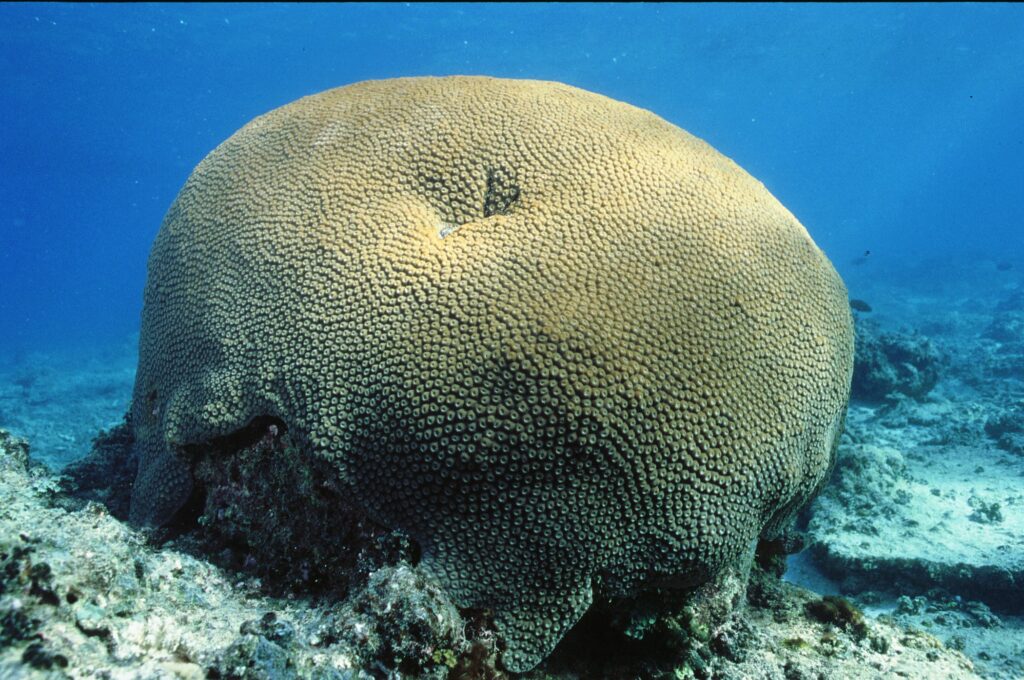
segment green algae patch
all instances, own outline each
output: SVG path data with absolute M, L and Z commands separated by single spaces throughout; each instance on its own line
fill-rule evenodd
M 868 628 L 862 612 L 844 598 L 836 596 L 825 596 L 819 600 L 810 602 L 805 605 L 805 611 L 809 617 L 820 622 L 832 624 L 849 631 L 858 639 L 863 639 L 868 634 Z

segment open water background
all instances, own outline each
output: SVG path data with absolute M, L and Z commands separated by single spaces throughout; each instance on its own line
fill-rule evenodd
M 850 283 L 904 262 L 967 258 L 1021 259 L 1024 252 L 1024 7 L 1017 5 L 747 5 L 433 5 L 112 5 L 0 4 L 0 357 L 121 342 L 138 328 L 147 253 L 164 213 L 196 162 L 250 119 L 304 95 L 365 79 L 420 75 L 474 74 L 562 81 L 644 107 L 706 140 L 757 177 L 804 223 Z M 915 268 L 913 276 L 945 276 L 942 265 Z

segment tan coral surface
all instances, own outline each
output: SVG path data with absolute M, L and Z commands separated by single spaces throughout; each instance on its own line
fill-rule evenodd
M 184 445 L 231 433 L 261 414 L 280 418 L 304 447 L 335 462 L 341 478 L 374 519 L 409 532 L 423 548 L 423 564 L 460 606 L 491 609 L 508 646 L 503 661 L 512 671 L 534 667 L 589 606 L 595 585 L 602 593 L 626 594 L 647 583 L 693 586 L 736 559 L 759 534 L 775 531 L 820 485 L 830 468 L 847 401 L 853 353 L 851 322 L 844 285 L 802 226 L 755 180 L 708 145 L 649 112 L 559 83 L 452 76 L 365 82 L 307 97 L 253 120 L 199 163 L 167 215 L 151 253 L 132 416 L 142 458 L 131 510 L 136 523 L 162 524 L 183 504 L 192 486 Z

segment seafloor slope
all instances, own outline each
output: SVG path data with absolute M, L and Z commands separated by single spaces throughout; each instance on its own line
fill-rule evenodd
M 811 550 L 798 558 L 800 566 L 813 565 L 835 580 L 834 586 L 870 612 L 934 632 L 950 646 L 965 651 L 985 677 L 1024 678 L 1024 318 L 1024 274 L 1010 262 L 949 260 L 929 262 L 864 277 L 863 282 L 851 282 L 851 291 L 868 299 L 874 311 L 858 313 L 858 364 L 855 374 L 855 394 L 835 471 L 828 487 L 806 512 Z

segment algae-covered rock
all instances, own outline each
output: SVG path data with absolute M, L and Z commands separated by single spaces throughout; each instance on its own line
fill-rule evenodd
M 351 642 L 369 666 L 375 661 L 406 676 L 444 680 L 459 658 L 469 651 L 470 645 L 464 634 L 464 621 L 443 590 L 405 563 L 394 567 L 386 567 L 374 572 L 365 588 L 352 598 L 345 611 L 344 625 L 337 635 Z
M 292 665 L 285 649 L 273 641 L 261 635 L 248 633 L 240 636 L 224 653 L 213 668 L 214 672 L 207 674 L 228 680 L 296 680 L 299 676 Z
M 6 430 L 0 430 L 0 466 L 0 471 L 22 472 L 27 471 L 29 464 L 29 444 L 25 439 L 16 437 Z
M 941 364 L 939 352 L 928 338 L 899 331 L 882 332 L 874 322 L 857 319 L 856 351 L 851 392 L 853 398 L 868 401 L 881 401 L 894 394 L 901 394 L 917 399 L 923 399 L 939 381 Z
M 995 340 L 1002 343 L 1019 343 L 1024 342 L 1024 311 L 1014 310 L 1016 311 L 1005 311 L 997 313 L 983 334 L 983 337 Z
M 88 455 L 72 462 L 63 469 L 62 486 L 67 493 L 79 499 L 102 503 L 116 518 L 124 520 L 128 519 L 131 492 L 138 465 L 133 446 L 135 441 L 128 417 L 124 422 L 107 431 L 101 431 L 94 439 Z
M 386 529 L 368 519 L 347 497 L 328 464 L 296 448 L 283 428 L 272 422 L 257 423 L 248 432 L 248 436 L 231 444 L 209 446 L 196 456 L 194 475 L 203 490 L 195 527 L 178 541 L 191 546 L 199 554 L 211 555 L 218 564 L 257 576 L 272 592 L 344 598 L 353 584 L 362 584 L 373 570 L 414 558 L 407 536 Z
M 1024 456 L 1024 404 L 1019 404 L 993 416 L 986 421 L 984 428 L 986 434 L 996 440 L 997 445 L 1001 448 L 1012 453 Z

